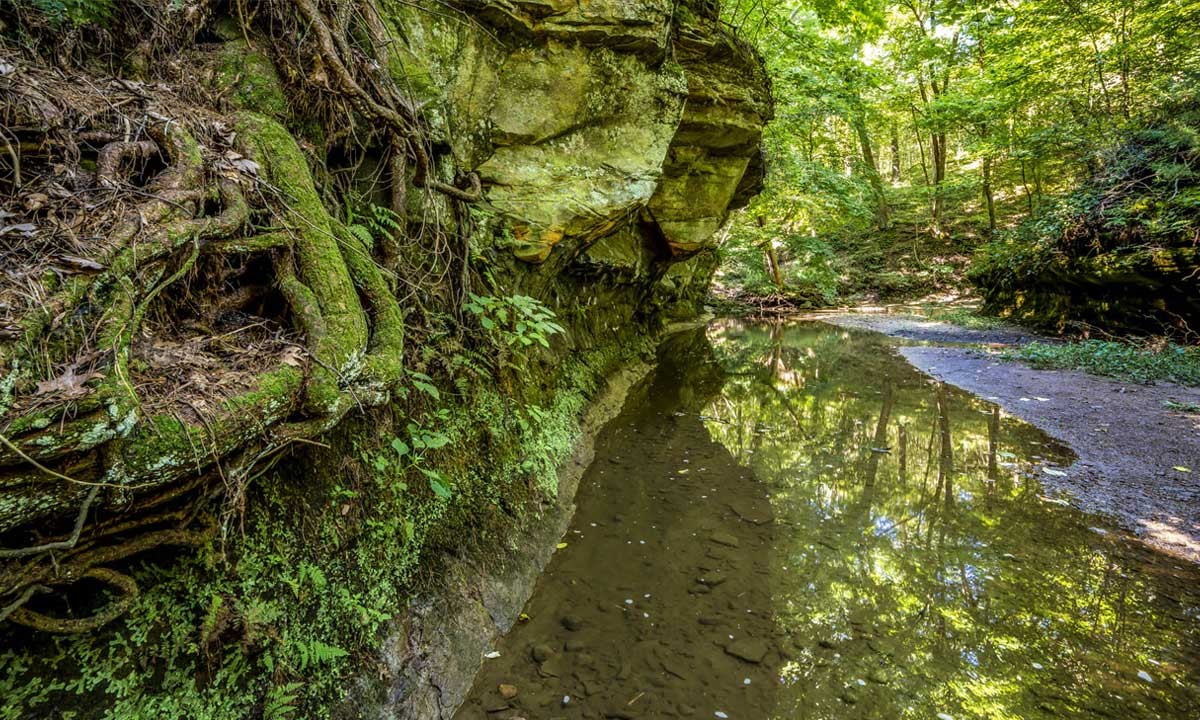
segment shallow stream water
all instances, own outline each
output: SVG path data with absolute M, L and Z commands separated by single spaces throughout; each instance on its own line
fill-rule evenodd
M 721 322 L 701 331 L 673 336 L 662 348 L 658 371 L 631 394 L 621 414 L 598 437 L 596 459 L 581 482 L 575 519 L 517 623 L 486 660 L 457 719 L 650 718 L 809 719 L 1200 718 L 1200 571 L 1142 547 L 1098 518 L 1082 514 L 1041 492 L 1038 476 L 1069 471 L 1070 452 L 987 402 L 930 380 L 905 363 L 885 337 L 812 323 L 765 326 Z

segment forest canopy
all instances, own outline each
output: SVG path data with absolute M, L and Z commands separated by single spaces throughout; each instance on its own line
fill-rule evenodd
M 1197 130 L 1195 104 L 1200 52 L 1191 35 L 1200 22 L 1200 3 L 1183 0 L 1026 0 L 1019 2 L 940 0 L 867 0 L 855 2 L 740 0 L 724 7 L 725 19 L 760 49 L 770 67 L 779 111 L 765 138 L 769 176 L 766 192 L 728 228 L 724 282 L 758 293 L 786 292 L 811 305 L 830 305 L 853 297 L 910 298 L 963 287 L 972 254 L 977 253 L 975 279 L 988 287 L 1019 282 L 999 271 L 1037 255 L 1043 264 L 1054 251 L 1072 258 L 1111 250 L 1116 245 L 1195 245 Z M 1117 217 L 1092 221 L 1090 230 L 1072 233 L 1072 227 L 1089 225 L 1084 215 L 1117 211 Z M 1088 243 L 1050 242 L 1071 234 L 1089 237 Z M 1118 239 L 1088 244 L 1105 231 Z M 1129 232 L 1131 225 L 1147 226 L 1149 232 Z

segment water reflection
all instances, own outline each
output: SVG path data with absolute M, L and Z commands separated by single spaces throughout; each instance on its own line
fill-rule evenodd
M 930 381 L 897 356 L 886 338 L 811 324 L 762 326 L 725 322 L 696 335 L 676 337 L 664 350 L 662 365 L 599 438 L 597 459 L 583 480 L 567 548 L 554 557 L 526 610 L 531 620 L 514 628 L 487 662 L 458 718 L 728 717 L 732 720 L 811 718 L 1196 718 L 1200 712 L 1200 573 L 1143 550 L 1103 524 L 1043 496 L 1036 476 L 1069 464 L 1069 454 L 1035 429 L 962 392 Z M 500 683 L 519 691 L 513 698 L 499 695 Z
M 1035 430 L 976 398 L 925 378 L 892 353 L 885 339 L 814 325 L 751 327 L 728 323 L 713 328 L 709 335 L 728 376 L 721 394 L 704 409 L 707 430 L 769 488 L 776 522 L 784 525 L 772 562 L 777 623 L 786 630 L 783 699 L 773 715 L 782 718 L 920 718 L 1138 717 L 1195 718 L 1200 699 L 1196 576 L 1097 527 L 1097 521 L 1041 497 L 1035 474 L 1068 462 L 1070 457 Z

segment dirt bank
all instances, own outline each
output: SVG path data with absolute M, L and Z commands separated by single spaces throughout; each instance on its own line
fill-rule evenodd
M 1068 444 L 1079 457 L 1063 477 L 1045 476 L 1041 482 L 1053 493 L 1064 493 L 1082 511 L 1107 515 L 1157 549 L 1192 562 L 1200 562 L 1200 417 L 1166 409 L 1166 401 L 1200 403 L 1200 390 L 1166 384 L 1143 386 L 1073 371 L 1037 370 L 1018 362 L 1000 360 L 981 348 L 927 345 L 900 347 L 901 354 L 925 373 L 1000 404 L 1003 409 Z M 975 330 L 916 318 L 863 314 L 838 314 L 816 318 L 839 326 L 873 330 L 897 337 L 937 343 L 1018 344 L 1035 338 L 1019 329 Z

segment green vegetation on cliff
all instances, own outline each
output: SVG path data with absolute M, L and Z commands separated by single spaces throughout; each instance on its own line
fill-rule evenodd
M 1195 341 L 1193 325 L 1200 315 L 1200 259 L 1197 255 L 1200 224 L 1200 84 L 1183 88 L 1160 112 L 1161 117 L 1147 127 L 1132 130 L 1099 160 L 1099 170 L 1080 187 L 1055 203 L 1045 215 L 1022 225 L 1014 233 L 980 248 L 971 270 L 971 278 L 980 288 L 989 309 L 1055 332 L 1083 324 L 1138 334 L 1166 332 Z
M 18 0 L 0 5 L 0 460 L 0 717 L 223 718 L 358 717 L 430 690 L 406 681 L 419 649 L 407 647 L 414 598 L 436 586 L 442 563 L 478 552 L 488 563 L 555 498 L 559 468 L 578 437 L 580 417 L 609 374 L 645 352 L 665 321 L 695 315 L 716 266 L 713 233 L 762 183 L 759 140 L 773 109 L 768 82 L 755 50 L 721 25 L 715 5 L 660 1 L 544 8 L 483 0 L 451 4 L 360 0 L 280 0 L 229 3 L 212 0 Z

